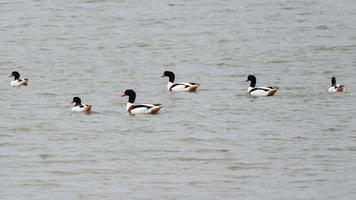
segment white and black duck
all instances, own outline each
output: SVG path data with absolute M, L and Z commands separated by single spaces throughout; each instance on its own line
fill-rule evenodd
M 196 91 L 199 85 L 199 84 L 191 82 L 189 83 L 174 83 L 175 79 L 175 75 L 173 72 L 169 71 L 165 71 L 162 76 L 163 77 L 168 77 L 169 79 L 167 86 L 168 91 L 174 92 L 179 91 L 194 92 Z
M 279 88 L 277 87 L 272 86 L 266 87 L 256 87 L 256 77 L 253 75 L 249 75 L 246 81 L 250 81 L 250 86 L 248 87 L 248 91 L 249 95 L 254 96 L 252 97 L 257 97 L 272 96 L 276 93 Z
M 344 92 L 346 90 L 344 85 L 336 84 L 336 78 L 334 77 L 332 77 L 331 82 L 331 86 L 329 87 L 328 92 Z
M 134 104 L 136 98 L 136 94 L 133 90 L 129 89 L 127 90 L 126 90 L 122 96 L 129 96 L 129 97 L 126 109 L 128 113 L 135 114 L 154 114 L 158 113 L 162 106 L 161 104 Z
M 10 85 L 14 87 L 27 86 L 28 84 L 28 79 L 20 79 L 20 76 L 19 72 L 15 71 L 13 71 L 10 76 L 11 77 L 13 77 L 13 79 L 10 84 Z
M 81 103 L 81 99 L 78 97 L 74 97 L 71 103 L 75 103 L 75 104 L 72 109 L 72 111 L 77 112 L 84 112 L 88 113 L 91 112 L 92 106 L 93 105 L 83 104 Z

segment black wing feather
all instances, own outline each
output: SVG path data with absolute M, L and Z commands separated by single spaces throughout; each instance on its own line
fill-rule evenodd
M 184 85 L 186 89 L 188 86 L 189 88 L 189 86 L 185 84 L 181 84 L 178 83 L 174 84 L 170 87 L 172 88 L 179 85 Z
M 151 106 L 143 105 L 133 105 L 131 108 L 131 110 L 137 108 L 142 108 L 143 107 L 148 109 L 153 108 Z
M 262 90 L 266 92 L 270 91 L 268 89 L 260 88 L 253 88 L 250 92 L 250 93 L 257 90 Z

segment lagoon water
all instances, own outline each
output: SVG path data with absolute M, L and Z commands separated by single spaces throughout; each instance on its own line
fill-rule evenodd
M 299 1 L 277 0 L 264 1 L 260 0 L 156 0 L 150 1 L 128 0 L 79 0 L 75 1 L 15 0 L 0 0 L 0 196 L 1 200 L 124 199 L 170 200 L 183 199 L 205 200 L 209 199 L 288 200 L 352 200 L 356 199 L 356 122 L 355 118 L 356 78 L 356 2 L 352 0 L 303 0 Z M 158 115 L 130 116 L 125 111 L 127 99 L 119 96 L 129 87 L 137 91 L 137 103 L 161 103 L 165 106 Z M 202 84 L 197 93 L 169 93 L 166 89 L 167 79 L 159 79 L 164 70 L 175 71 L 177 81 L 194 81 Z M 257 75 L 257 85 L 274 85 L 281 88 L 275 97 L 253 99 L 245 93 L 248 85 L 245 81 L 248 74 Z M 93 104 L 94 113 L 90 115 L 72 113 L 70 102 L 74 96 L 80 96 L 85 103 Z M 18 70 L 24 78 L 30 78 L 29 87 L 11 88 L 9 76 L 12 70 Z M 346 85 L 347 93 L 331 94 L 326 92 L 334 75 L 337 81 Z

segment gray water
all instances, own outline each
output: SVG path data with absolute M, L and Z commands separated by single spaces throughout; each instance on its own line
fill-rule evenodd
M 356 2 L 352 0 L 302 0 L 298 1 L 280 0 L 179 0 L 175 1 L 159 0 L 148 1 L 130 0 L 80 0 L 74 1 L 0 0 L 0 110 L 0 200 L 127 199 L 177 199 L 204 200 L 208 199 L 289 200 L 305 199 L 312 200 L 356 200 L 356 132 L 355 117 L 356 81 L 355 77 L 356 53 Z M 137 91 L 137 103 L 160 103 L 164 105 L 159 115 L 130 116 L 125 110 L 127 99 L 119 96 L 129 87 Z M 165 69 L 175 71 L 177 81 L 193 81 L 202 84 L 197 93 L 169 93 L 166 89 L 167 80 L 159 78 Z M 257 75 L 257 85 L 264 86 L 274 85 L 281 88 L 275 97 L 253 99 L 245 93 L 248 85 L 245 81 L 249 73 Z M 92 104 L 95 112 L 90 115 L 72 113 L 70 101 L 77 95 L 86 103 Z M 18 70 L 24 78 L 30 78 L 29 87 L 11 88 L 9 76 L 12 70 Z M 334 75 L 337 81 L 346 85 L 347 93 L 331 94 L 326 92 Z

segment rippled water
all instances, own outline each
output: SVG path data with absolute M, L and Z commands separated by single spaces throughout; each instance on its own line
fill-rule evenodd
M 102 0 L 52 1 L 30 0 L 1 0 L 0 5 L 0 92 L 0 193 L 1 199 L 181 199 L 272 199 L 333 199 L 356 200 L 356 138 L 355 111 L 356 83 L 355 77 L 356 53 L 356 2 L 352 0 L 304 0 L 298 1 L 276 0 L 267 1 L 255 0 L 180 0 L 174 1 Z M 164 107 L 159 115 L 129 116 L 125 110 L 127 98 L 121 98 L 120 94 L 129 87 L 137 91 L 137 101 L 143 103 L 162 103 Z M 194 81 L 202 84 L 198 93 L 167 93 L 166 80 L 159 78 L 164 70 L 174 70 L 178 81 Z M 276 97 L 255 99 L 247 96 L 247 74 L 256 74 L 259 85 L 275 85 L 281 88 Z M 92 115 L 70 113 L 72 96 L 80 96 L 84 102 L 92 104 L 95 111 Z M 25 88 L 11 88 L 9 76 L 12 70 L 19 70 L 24 78 L 30 78 L 30 85 Z M 326 93 L 332 75 L 348 87 L 344 94 L 330 94 Z

